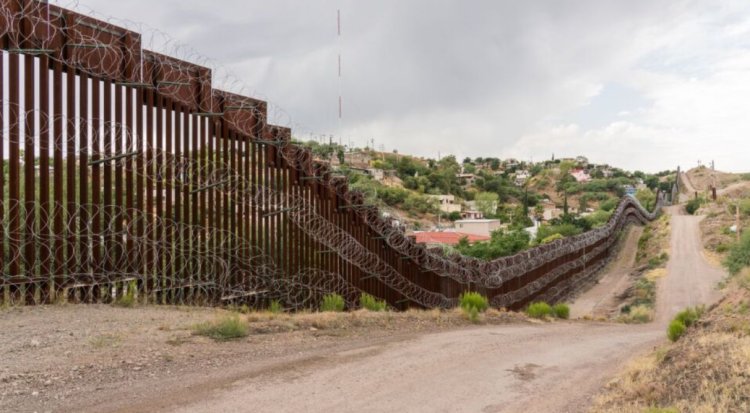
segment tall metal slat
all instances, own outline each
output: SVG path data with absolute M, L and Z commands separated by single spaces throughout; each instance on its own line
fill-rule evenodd
M 71 220 L 76 211 L 77 199 L 76 171 L 78 155 L 76 148 L 76 137 L 79 126 L 76 101 L 77 81 L 77 75 L 74 69 L 67 67 L 66 72 L 66 123 L 65 134 L 66 148 L 65 155 L 67 160 L 66 167 L 66 212 L 63 219 L 67 226 L 66 250 L 65 259 L 65 269 L 67 276 L 66 287 L 73 284 L 80 269 L 76 258 L 77 254 L 77 232 L 78 222 Z
M 5 143 L 7 138 L 6 134 L 5 99 L 5 52 L 0 49 L 0 162 L 2 162 L 2 172 L 0 175 L 0 231 L 4 229 L 6 220 L 5 217 L 7 201 L 5 197 Z M 0 273 L 7 274 L 6 269 L 5 249 L 6 237 L 0 237 L 0 267 Z M 0 292 L 0 305 L 9 304 L 10 296 L 10 289 L 6 284 Z M 5 47 L 5 39 L 0 39 L 0 44 Z
M 166 304 L 166 296 L 164 293 L 164 272 L 162 252 L 160 247 L 164 241 L 163 216 L 164 218 L 163 203 L 164 199 L 163 194 L 164 189 L 163 178 L 161 175 L 161 169 L 165 164 L 163 148 L 165 136 L 164 133 L 164 100 L 160 93 L 156 93 L 155 113 L 155 129 L 153 145 L 154 153 L 153 155 L 152 176 L 155 182 L 154 205 L 155 203 L 154 213 L 156 218 L 155 225 L 153 229 L 155 245 L 155 252 L 153 270 L 155 279 L 159 293 L 157 296 L 157 303 Z
M 194 232 L 191 234 L 190 257 L 189 255 L 190 263 L 189 272 L 193 282 L 200 282 L 200 274 L 196 274 L 197 266 L 194 259 L 201 247 L 202 233 L 200 230 L 202 224 L 200 220 L 199 207 L 200 209 L 200 195 L 195 192 L 200 184 L 200 169 L 201 161 L 200 152 L 201 150 L 200 141 L 202 121 L 200 117 L 191 112 L 190 117 L 191 127 L 191 152 L 190 154 L 191 166 L 188 177 L 189 187 L 186 187 L 186 197 L 189 197 L 191 205 L 190 209 L 191 213 L 191 224 Z M 192 288 L 191 297 L 194 301 L 197 297 L 196 294 L 200 291 Z
M 166 288 L 164 296 L 165 303 L 174 303 L 174 296 L 175 290 L 173 261 L 170 257 L 174 250 L 174 241 L 172 236 L 173 230 L 172 221 L 174 218 L 174 212 L 172 209 L 172 202 L 173 196 L 172 192 L 173 184 L 172 170 L 171 166 L 174 159 L 172 151 L 173 149 L 173 141 L 174 103 L 170 100 L 162 99 L 163 115 L 164 130 L 162 142 L 163 142 L 163 148 L 162 155 L 159 161 L 159 167 L 161 175 L 158 180 L 163 183 L 162 190 L 164 195 L 162 199 L 163 205 L 163 210 L 158 215 L 162 217 L 165 224 L 161 231 L 164 242 L 162 259 L 164 263 L 159 267 L 163 269 L 161 275 L 164 279 L 164 284 Z
M 78 201 L 79 225 L 79 241 L 78 245 L 79 263 L 79 273 L 85 281 L 86 285 L 83 293 L 83 297 L 86 302 L 91 302 L 91 255 L 88 232 L 89 224 L 89 148 L 90 137 L 89 132 L 90 127 L 89 122 L 90 117 L 89 108 L 89 75 L 82 71 L 79 76 L 80 103 L 79 136 L 80 134 L 79 151 L 79 197 Z
M 39 131 L 38 135 L 39 143 L 39 216 L 38 231 L 40 238 L 39 256 L 40 266 L 40 290 L 42 302 L 47 302 L 55 294 L 51 291 L 52 285 L 52 256 L 51 251 L 53 247 L 50 220 L 50 185 L 49 166 L 50 154 L 49 139 L 50 135 L 49 106 L 50 93 L 49 74 L 49 59 L 45 54 L 39 58 Z
M 146 103 L 145 108 L 145 122 L 146 156 L 142 171 L 143 179 L 145 182 L 145 207 L 144 214 L 146 219 L 141 235 L 148 236 L 150 245 L 147 247 L 144 265 L 144 275 L 147 279 L 146 286 L 146 291 L 150 294 L 152 301 L 156 299 L 154 291 L 156 287 L 156 272 L 154 262 L 154 253 L 153 246 L 157 241 L 154 226 L 155 222 L 154 215 L 154 191 L 153 178 L 155 175 L 153 171 L 155 161 L 154 114 L 154 94 L 153 90 L 149 88 L 145 94 Z
M 36 91 L 38 86 L 34 69 L 35 59 L 32 55 L 26 55 L 24 62 L 24 117 L 25 121 L 24 136 L 24 192 L 25 232 L 23 240 L 24 244 L 24 271 L 26 276 L 33 284 L 25 283 L 24 288 L 24 303 L 34 303 L 38 277 L 38 268 L 36 258 L 36 251 L 37 233 L 35 225 L 37 202 L 36 196 L 35 157 L 35 138 L 37 131 L 36 117 L 37 113 L 35 104 L 36 98 Z
M 63 129 L 65 126 L 63 122 L 63 90 L 62 63 L 56 60 L 53 65 L 53 104 L 51 116 L 53 117 L 54 140 L 53 157 L 54 166 L 53 185 L 54 196 L 53 211 L 54 218 L 53 227 L 53 232 L 55 236 L 53 273 L 55 277 L 54 282 L 54 295 L 50 297 L 51 301 L 55 301 L 64 283 L 64 242 L 63 238 L 64 202 L 64 159 L 63 155 L 64 139 Z
M 133 143 L 133 148 L 136 153 L 135 169 L 137 173 L 128 170 L 128 176 L 135 180 L 135 196 L 130 193 L 128 202 L 133 203 L 135 211 L 145 211 L 145 184 L 144 180 L 145 164 L 148 154 L 146 146 L 148 141 L 146 132 L 144 128 L 144 112 L 146 107 L 143 89 L 139 87 L 134 90 L 127 88 L 127 108 L 133 108 L 134 124 L 128 119 L 128 124 L 132 126 L 128 134 Z M 148 273 L 146 265 L 146 253 L 141 246 L 141 251 L 134 251 L 132 239 L 128 238 L 128 249 L 135 254 L 131 261 L 137 266 L 132 270 L 138 273 L 142 278 L 139 290 L 143 292 L 146 298 L 150 292 L 148 282 Z M 136 236 L 142 240 L 145 235 L 145 222 L 140 218 L 135 226 Z M 132 190 L 132 184 L 127 187 Z M 132 167 L 132 160 L 128 165 Z
M 172 178 L 172 188 L 174 219 L 178 226 L 173 232 L 177 238 L 175 241 L 175 250 L 173 275 L 177 283 L 180 287 L 176 294 L 176 302 L 182 303 L 184 299 L 184 287 L 185 283 L 184 274 L 182 270 L 182 252 L 185 248 L 184 244 L 188 241 L 181 229 L 184 228 L 185 217 L 183 216 L 182 203 L 182 187 L 183 183 L 182 176 L 183 155 L 182 151 L 183 129 L 183 108 L 181 104 L 174 105 L 174 146 Z M 180 229 L 179 233 L 176 232 Z
M 101 148 L 101 134 L 102 130 L 101 121 L 101 83 L 99 79 L 92 77 L 91 92 L 92 97 L 91 106 L 91 149 L 90 164 L 80 166 L 84 168 L 89 167 L 91 171 L 91 248 L 92 295 L 89 300 L 96 302 L 100 300 L 102 296 L 101 283 L 105 282 L 101 275 L 104 271 L 101 252 L 101 221 L 102 217 L 101 180 L 101 167 L 99 162 L 102 157 Z
M 190 167 L 191 151 L 190 144 L 194 131 L 192 128 L 192 116 L 189 107 L 181 106 L 181 112 L 183 124 L 182 129 L 182 165 L 180 181 L 182 185 L 180 197 L 183 210 L 181 216 L 183 227 L 182 235 L 185 251 L 183 259 L 181 279 L 192 287 L 185 292 L 189 295 L 185 298 L 191 303 L 193 296 L 193 273 L 188 267 L 190 260 L 190 255 L 194 250 L 192 245 L 194 241 L 192 235 L 189 231 L 192 223 L 190 205 L 191 207 L 189 165 Z
M 115 206 L 121 206 L 119 199 L 113 197 L 113 163 L 120 164 L 115 158 L 119 153 L 114 143 L 112 107 L 112 79 L 105 79 L 101 82 L 102 92 L 102 112 L 101 116 L 102 132 L 102 149 L 101 158 L 112 159 L 101 164 L 102 174 L 102 194 L 100 212 L 101 216 L 100 223 L 105 231 L 102 240 L 102 252 L 103 260 L 100 265 L 103 269 L 104 274 L 108 275 L 117 272 L 126 272 L 126 268 L 114 268 L 122 264 L 112 262 L 113 258 L 125 253 L 116 242 L 121 243 L 121 238 L 115 241 L 112 236 L 113 231 L 118 234 L 121 232 L 122 217 L 115 215 Z M 111 298 L 111 285 L 106 285 L 107 289 L 103 295 L 105 302 Z M 109 280 L 111 282 L 119 280 Z

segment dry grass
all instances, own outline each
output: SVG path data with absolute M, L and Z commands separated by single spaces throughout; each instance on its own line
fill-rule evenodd
M 596 399 L 592 412 L 644 412 L 651 408 L 674 409 L 680 412 L 750 412 L 750 291 L 743 288 L 736 279 L 729 284 L 727 296 L 695 325 L 687 330 L 686 334 L 675 343 L 664 347 L 649 355 L 633 361 L 620 376 L 608 384 L 604 393 Z
M 662 214 L 658 219 L 648 224 L 639 240 L 636 261 L 637 266 L 649 264 L 649 261 L 669 253 L 670 249 L 670 237 L 671 233 L 670 220 L 670 215 L 666 214 Z M 658 263 L 657 267 L 666 263 L 665 261 Z
M 416 330 L 438 327 L 460 326 L 474 324 L 503 324 L 511 322 L 523 322 L 527 318 L 520 314 L 491 308 L 479 315 L 478 321 L 473 321 L 459 308 L 448 310 L 441 310 L 437 309 L 425 310 L 412 309 L 402 312 L 375 312 L 364 310 L 360 310 L 349 312 L 309 312 L 287 313 L 252 312 L 247 315 L 247 319 L 251 333 L 278 333 L 301 330 L 320 330 L 327 331 L 376 328 L 381 329 L 396 329 L 406 324 L 411 325 Z

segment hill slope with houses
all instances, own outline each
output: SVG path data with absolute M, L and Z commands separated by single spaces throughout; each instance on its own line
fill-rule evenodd
M 583 156 L 531 162 L 493 157 L 457 160 L 453 155 L 437 159 L 424 158 L 392 152 L 381 152 L 366 148 L 347 148 L 333 143 L 325 144 L 311 141 L 306 143 L 318 159 L 329 163 L 337 173 L 348 177 L 351 187 L 364 193 L 367 202 L 379 206 L 384 212 L 396 218 L 400 225 L 419 242 L 474 256 L 490 259 L 514 253 L 532 246 L 579 233 L 604 224 L 622 196 L 629 194 L 635 196 L 648 208 L 653 207 L 658 189 L 669 190 L 675 178 L 673 170 L 651 175 L 640 171 L 628 171 L 605 164 L 595 164 Z

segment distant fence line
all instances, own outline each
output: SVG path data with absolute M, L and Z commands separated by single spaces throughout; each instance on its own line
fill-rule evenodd
M 654 219 L 663 202 L 660 195 L 654 212 L 645 211 L 633 198 L 625 197 L 605 226 L 490 262 L 451 254 L 417 244 L 374 207 L 365 205 L 363 195 L 348 189 L 347 181 L 313 158 L 310 150 L 291 143 L 291 130 L 267 123 L 267 103 L 212 88 L 210 69 L 142 49 L 140 34 L 44 2 L 0 0 L 0 73 L 4 74 L 0 83 L 3 175 L 0 179 L 0 216 L 2 220 L 0 301 L 7 304 L 39 304 L 65 299 L 87 302 L 109 302 L 135 288 L 137 294 L 160 303 L 265 305 L 271 300 L 280 300 L 289 308 L 315 307 L 325 293 L 338 292 L 354 307 L 361 291 L 383 298 L 394 308 L 455 306 L 460 294 L 471 289 L 487 295 L 495 306 L 518 308 L 535 299 L 559 300 L 571 293 L 607 263 L 621 229 L 629 223 L 644 223 Z

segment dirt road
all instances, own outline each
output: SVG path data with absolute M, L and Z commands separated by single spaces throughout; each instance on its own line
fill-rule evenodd
M 581 318 L 585 316 L 602 317 L 607 316 L 618 304 L 616 296 L 624 291 L 628 284 L 629 275 L 635 263 L 639 239 L 643 233 L 643 226 L 632 226 L 628 231 L 624 241 L 623 246 L 617 257 L 608 267 L 597 283 L 579 296 L 571 306 L 571 318 Z
M 711 266 L 702 258 L 698 227 L 699 218 L 681 214 L 673 207 L 671 257 L 667 275 L 658 289 L 657 322 L 639 326 L 599 323 L 573 322 L 533 325 L 487 327 L 425 335 L 407 341 L 387 342 L 323 355 L 309 363 L 292 364 L 268 374 L 248 376 L 220 386 L 209 386 L 186 400 L 178 392 L 175 398 L 165 391 L 161 403 L 153 404 L 148 401 L 124 411 L 136 411 L 144 409 L 187 413 L 209 411 L 235 412 L 254 411 L 332 411 L 518 412 L 533 411 L 577 412 L 584 409 L 591 397 L 625 360 L 663 341 L 665 322 L 676 312 L 688 305 L 710 302 L 718 298 L 713 286 L 721 279 L 722 271 Z M 206 377 L 203 382 L 212 383 L 211 377 Z
M 125 380 L 102 384 L 83 382 L 62 399 L 29 411 L 122 412 L 312 412 L 349 411 L 372 412 L 390 411 L 429 412 L 584 412 L 589 401 L 626 360 L 664 341 L 666 321 L 677 311 L 687 306 L 717 299 L 714 287 L 723 272 L 711 266 L 702 258 L 698 227 L 699 218 L 680 214 L 678 208 L 673 208 L 671 249 L 668 273 L 659 286 L 657 300 L 657 322 L 645 325 L 638 325 L 577 321 L 498 325 L 428 333 L 375 334 L 350 338 L 300 336 L 291 350 L 275 354 L 247 349 L 275 349 L 274 340 L 278 340 L 273 334 L 249 338 L 249 342 L 220 344 L 223 362 L 217 365 L 208 353 L 190 353 L 188 344 L 175 347 L 189 360 L 195 360 L 194 368 L 178 369 L 169 366 L 178 360 L 164 363 L 167 375 L 152 374 L 135 376 L 150 366 L 147 360 L 133 367 L 113 369 L 113 374 L 124 374 Z M 129 342 L 118 343 L 120 351 L 132 358 L 140 351 L 149 356 L 157 350 L 160 340 L 156 340 L 146 349 L 131 348 Z M 150 330 L 156 335 L 166 333 L 154 327 Z M 93 364 L 85 371 L 95 373 L 97 366 Z M 107 352 L 100 348 L 103 366 Z M 87 372 L 75 377 L 88 378 Z

